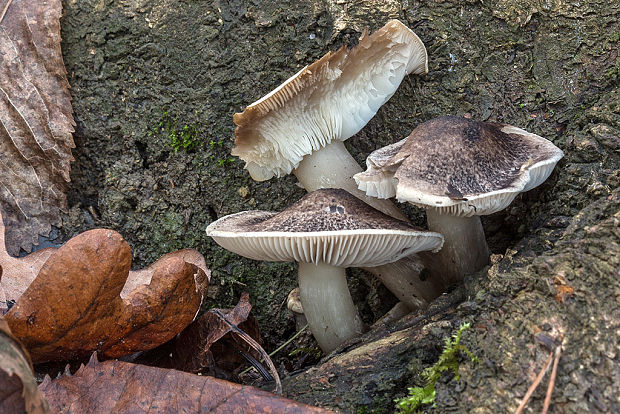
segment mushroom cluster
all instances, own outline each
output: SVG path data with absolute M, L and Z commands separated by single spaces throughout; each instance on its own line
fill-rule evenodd
M 311 331 L 322 349 L 328 353 L 346 340 L 362 333 L 364 326 L 348 290 L 345 273 L 347 267 L 373 267 L 396 261 L 418 251 L 439 250 L 444 242 L 440 234 L 423 230 L 384 214 L 341 189 L 322 189 L 308 194 L 296 203 L 279 213 L 263 211 L 245 211 L 220 218 L 207 227 L 207 234 L 221 246 L 232 252 L 256 260 L 281 261 L 297 261 L 301 303 Z
M 352 176 L 363 170 L 346 149 L 343 142 L 361 130 L 377 111 L 394 94 L 406 74 L 425 74 L 428 70 L 427 50 L 417 35 L 398 20 L 392 20 L 371 35 L 364 33 L 355 47 L 349 50 L 344 46 L 335 52 L 330 52 L 314 63 L 305 67 L 274 90 L 234 116 L 236 139 L 232 154 L 243 159 L 252 178 L 259 181 L 293 173 L 308 192 L 323 188 L 342 188 L 388 215 L 403 220 L 408 220 L 392 202 L 367 196 L 357 188 Z M 367 269 L 378 277 L 387 288 L 410 309 L 422 308 L 442 292 L 443 286 L 431 279 L 423 280 L 419 274 L 425 267 L 416 255 L 395 263 Z
M 236 141 L 232 153 L 241 158 L 253 179 L 260 181 L 293 173 L 309 194 L 282 212 L 248 211 L 221 218 L 208 226 L 207 233 L 224 248 L 252 259 L 298 262 L 301 306 L 292 293 L 288 305 L 298 313 L 303 312 L 313 334 L 324 351 L 329 352 L 346 340 L 362 332 L 365 328 L 348 291 L 344 268 L 362 267 L 376 275 L 401 302 L 397 308 L 420 309 L 439 295 L 445 287 L 482 268 L 489 260 L 489 252 L 479 216 L 493 213 L 507 207 L 519 193 L 538 186 L 548 177 L 564 153 L 546 139 L 510 125 L 482 122 L 450 116 L 433 119 L 418 126 L 408 138 L 373 152 L 367 159 L 368 170 L 364 172 L 344 147 L 343 141 L 356 134 L 394 93 L 406 74 L 425 74 L 428 69 L 426 49 L 418 37 L 399 21 L 393 20 L 371 35 L 364 33 L 356 47 L 328 53 L 316 62 L 302 69 L 276 89 L 234 116 Z M 426 209 L 429 232 L 415 228 L 388 198 L 394 197 Z M 421 276 L 424 267 L 431 269 L 431 277 L 425 280 Z

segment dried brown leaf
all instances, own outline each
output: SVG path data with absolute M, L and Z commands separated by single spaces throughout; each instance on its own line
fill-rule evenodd
M 575 291 L 574 287 L 567 282 L 565 278 L 561 275 L 557 275 L 553 277 L 553 283 L 555 286 L 555 300 L 560 303 L 564 303 L 575 295 Z
M 0 413 L 20 413 L 37 414 L 49 412 L 48 404 L 37 387 L 33 374 L 32 366 L 28 354 L 20 343 L 12 334 L 6 322 L 0 316 Z
M 255 356 L 260 357 L 248 347 L 235 343 L 231 333 L 231 327 L 217 314 L 215 309 L 211 309 L 192 322 L 188 327 L 181 332 L 174 342 L 173 347 L 169 350 L 170 360 L 156 365 L 178 369 L 188 372 L 215 375 L 223 370 L 230 373 L 241 364 L 248 364 L 235 347 Z M 243 294 L 235 308 L 228 310 L 218 310 L 227 318 L 229 323 L 245 331 L 257 341 L 261 341 L 257 325 L 252 318 L 248 319 L 252 307 L 247 294 Z
M 107 361 L 99 363 L 94 356 L 87 365 L 82 367 L 72 376 L 63 376 L 52 381 L 47 376 L 40 388 L 54 412 L 95 413 L 163 412 L 170 413 L 296 413 L 327 413 L 331 411 L 275 396 L 271 393 L 247 386 L 232 383 L 210 377 L 200 376 L 178 371 L 133 364 L 119 361 Z
M 18 255 L 20 247 L 29 252 L 32 245 L 37 243 L 38 235 L 48 235 L 52 225 L 60 225 L 59 210 L 66 205 L 66 192 L 72 158 L 71 149 L 75 147 L 72 136 L 74 125 L 69 87 L 60 47 L 60 18 L 62 9 L 61 0 L 14 0 L 8 7 L 0 25 L 0 203 L 4 221 L 8 228 L 6 246 L 10 254 Z M 1 0 L 0 9 L 4 9 L 6 0 Z
M 155 347 L 169 340 L 194 320 L 203 296 L 197 287 L 197 280 L 206 283 L 208 277 L 202 269 L 183 260 L 195 253 L 184 251 L 168 254 L 146 269 L 130 273 L 131 257 L 130 248 L 120 234 L 111 230 L 95 229 L 76 236 L 51 254 L 42 266 L 36 277 L 24 292 L 9 292 L 17 301 L 5 317 L 15 335 L 26 345 L 35 362 L 78 359 L 97 351 L 108 357 L 116 357 Z M 20 259 L 11 258 L 10 264 L 27 258 Z M 129 287 L 123 289 L 129 278 Z
M 15 301 L 23 293 L 36 277 L 45 262 L 57 249 L 55 248 L 45 248 L 32 253 L 22 258 L 15 258 L 9 255 L 7 251 L 1 247 L 5 245 L 5 229 L 2 219 L 2 214 L 0 214 L 0 265 L 3 269 L 2 277 L 0 280 L 0 315 L 7 311 L 9 301 Z
M 239 369 L 247 366 L 248 360 L 239 352 L 243 352 L 259 360 L 261 355 L 244 342 L 239 340 L 233 333 L 229 332 L 211 345 L 209 351 L 212 355 L 218 370 L 233 376 Z M 246 333 L 258 343 L 262 346 L 262 338 L 259 331 L 258 324 L 253 316 L 249 315 L 247 320 L 237 325 L 239 329 Z

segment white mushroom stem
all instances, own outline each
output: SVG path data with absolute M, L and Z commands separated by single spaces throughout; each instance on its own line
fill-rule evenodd
M 364 270 L 373 273 L 396 297 L 400 301 L 405 303 L 411 309 L 423 308 L 427 306 L 429 302 L 441 295 L 443 291 L 442 285 L 430 277 L 426 280 L 422 280 L 421 275 L 425 267 L 421 258 L 417 254 L 413 254 L 395 262 L 380 266 L 374 267 L 365 267 Z M 409 278 L 404 276 L 409 274 Z
M 365 328 L 350 295 L 346 279 L 345 268 L 338 267 L 322 263 L 317 265 L 299 262 L 299 284 L 301 301 L 310 329 L 322 350 L 327 354 L 347 340 L 363 333 Z
M 324 188 L 340 188 L 345 190 L 383 213 L 398 219 L 406 221 L 407 219 L 402 213 L 391 201 L 367 196 L 363 191 L 359 190 L 353 176 L 363 170 L 348 151 L 342 141 L 335 140 L 329 144 L 305 156 L 293 172 L 303 187 L 309 192 Z
M 401 211 L 389 200 L 367 196 L 363 191 L 359 190 L 352 176 L 362 171 L 362 169 L 345 147 L 343 142 L 336 140 L 304 157 L 297 168 L 293 171 L 301 185 L 309 192 L 315 191 L 322 188 L 342 188 L 383 213 L 400 220 L 408 221 Z M 433 299 L 442 294 L 437 280 L 423 281 L 419 278 L 422 267 L 416 260 L 405 258 L 398 262 L 372 268 L 365 269 L 375 275 L 398 299 L 402 301 L 412 310 L 424 307 Z
M 386 325 L 396 321 L 411 313 L 411 310 L 402 302 L 398 302 L 396 305 L 380 318 L 371 325 L 370 330 L 373 330 L 378 327 L 382 325 Z
M 489 263 L 489 252 L 480 218 L 479 216 L 461 217 L 441 213 L 435 209 L 426 209 L 429 230 L 444 234 L 444 244 L 442 249 L 434 255 L 432 273 L 438 275 L 448 284 L 462 281 L 465 275 L 476 272 Z

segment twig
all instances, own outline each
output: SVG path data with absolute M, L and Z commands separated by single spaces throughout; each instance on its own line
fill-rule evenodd
M 8 0 L 8 1 L 4 8 L 0 14 L 0 23 L 1 23 L 9 7 L 13 0 Z
M 549 352 L 549 355 L 545 363 L 544 367 L 539 373 L 532 384 L 527 391 L 515 413 L 516 414 L 520 414 L 523 410 L 534 392 L 551 365 L 553 354 L 553 352 Z
M 254 367 L 265 380 L 269 382 L 274 381 L 274 379 L 270 373 L 263 367 L 261 363 L 249 354 L 240 349 L 237 349 L 238 352 Z
M 269 354 L 270 358 L 289 344 L 295 339 L 299 336 L 307 329 L 309 325 L 307 323 L 305 326 L 300 329 L 297 333 L 276 349 Z
M 301 329 L 297 332 L 297 333 L 276 349 L 269 354 L 269 357 L 273 357 L 274 355 L 285 347 L 289 344 L 308 328 L 308 324 L 307 324 Z M 252 366 L 246 369 L 238 375 L 242 375 L 248 372 L 254 368 L 256 367 Z
M 259 353 L 268 366 L 273 378 L 275 379 L 276 385 L 274 393 L 280 395 L 282 392 L 282 387 L 280 379 L 275 366 L 269 356 L 263 348 L 252 338 L 246 333 L 242 330 L 233 324 L 229 322 L 221 312 L 217 309 L 211 310 L 217 315 L 228 325 L 231 330 L 231 332 L 237 335 L 241 338 L 252 348 Z
M 548 409 L 550 405 L 552 392 L 553 392 L 560 356 L 561 354 L 562 344 L 560 343 L 555 350 L 555 354 L 552 371 L 549 384 L 547 390 L 546 396 L 541 414 L 547 414 Z

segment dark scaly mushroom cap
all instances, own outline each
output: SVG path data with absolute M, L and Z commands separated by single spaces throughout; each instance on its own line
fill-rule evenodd
M 347 267 L 377 266 L 392 262 L 418 251 L 440 249 L 444 240 L 439 233 L 427 232 L 379 212 L 344 190 L 336 189 L 323 189 L 308 194 L 296 203 L 279 213 L 260 211 L 243 212 L 224 217 L 209 225 L 206 233 L 223 247 L 238 254 L 257 260 L 284 261 L 298 261 L 317 264 L 322 262 L 336 266 Z
M 348 49 L 344 46 L 335 52 L 329 52 L 316 62 L 302 69 L 269 94 L 248 106 L 243 112 L 234 115 L 233 120 L 237 127 L 235 131 L 236 139 L 232 154 L 243 159 L 252 178 L 261 181 L 289 174 L 305 156 L 335 140 L 346 140 L 364 127 L 377 111 L 395 92 L 405 75 L 410 73 L 423 74 L 428 71 L 426 49 L 417 35 L 398 20 L 392 20 L 371 35 L 364 33 L 356 47 Z
M 368 170 L 355 176 L 360 189 L 368 194 L 384 198 L 394 196 L 401 201 L 407 201 L 425 208 L 434 208 L 442 210 L 449 214 L 464 216 L 491 214 L 504 208 L 511 203 L 518 193 L 534 188 L 546 180 L 556 164 L 563 156 L 562 151 L 546 139 L 516 127 L 504 124 L 480 122 L 460 117 L 446 116 L 423 123 L 415 129 L 408 138 L 370 155 L 367 161 Z

